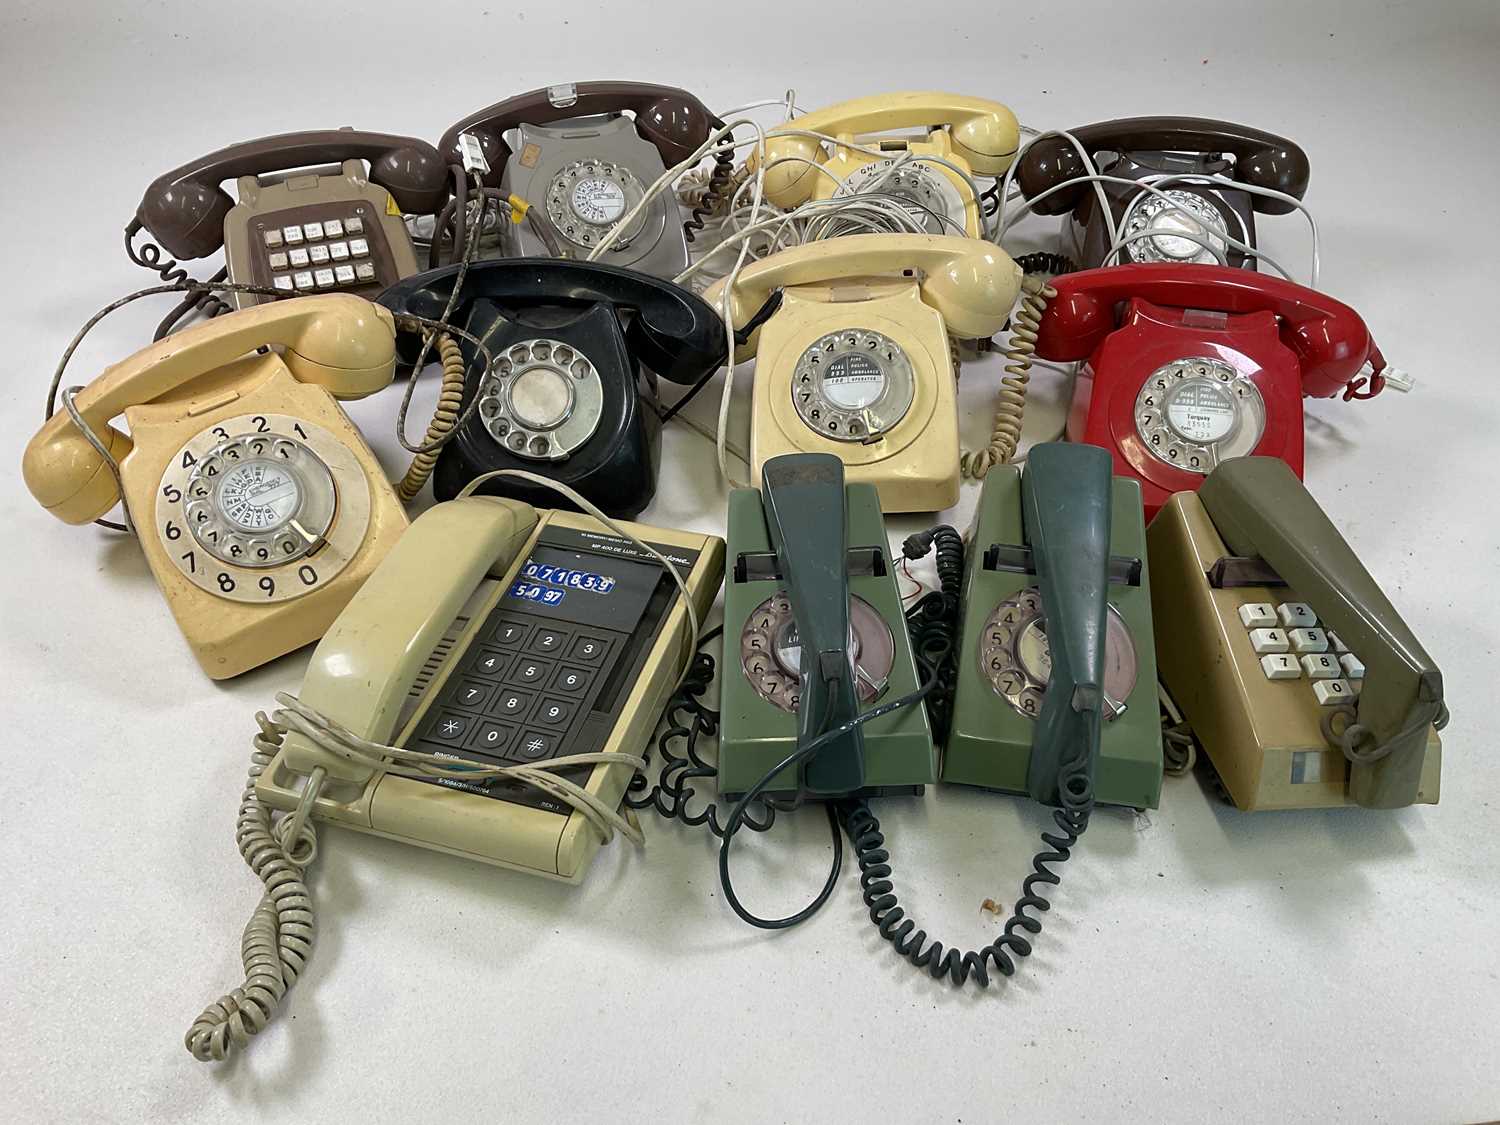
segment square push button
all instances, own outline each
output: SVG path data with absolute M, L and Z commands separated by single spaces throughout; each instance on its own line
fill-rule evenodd
M 452 698 L 452 703 L 456 706 L 471 710 L 481 710 L 491 690 L 491 685 L 479 680 L 464 679 L 459 685 Z
M 434 721 L 430 724 L 424 737 L 431 740 L 458 747 L 475 724 L 475 719 L 447 710 L 438 713 Z
M 502 718 L 518 719 L 525 714 L 534 696 L 529 693 L 508 688 L 502 688 L 490 703 L 486 713 Z
M 478 723 L 477 729 L 468 742 L 469 748 L 491 755 L 498 756 L 504 753 L 510 742 L 516 727 L 506 724 L 485 720 Z
M 551 661 L 523 657 L 516 662 L 507 678 L 509 683 L 521 686 L 538 686 L 544 681 L 554 666 Z
M 574 696 L 581 695 L 587 688 L 592 679 L 592 673 L 582 669 L 562 667 L 553 679 L 552 684 L 553 689 Z
M 540 702 L 533 717 L 533 721 L 551 728 L 559 729 L 566 728 L 577 710 L 577 702 L 558 698 L 548 697 Z
M 468 671 L 473 675 L 489 678 L 498 678 L 503 675 L 509 664 L 511 658 L 506 654 L 497 650 L 485 648 L 480 650 L 471 664 Z
M 526 761 L 535 761 L 554 756 L 558 742 L 557 735 L 529 729 L 522 733 L 510 757 Z
M 511 648 L 518 647 L 525 638 L 529 628 L 521 622 L 502 620 L 493 631 L 491 639 L 496 644 L 505 648 Z
M 568 658 L 591 664 L 598 664 L 606 652 L 609 644 L 600 638 L 581 636 L 575 640 Z
M 548 627 L 538 627 L 532 635 L 526 646 L 526 651 L 543 655 L 550 655 L 560 653 L 563 649 L 570 635 L 569 631 Z

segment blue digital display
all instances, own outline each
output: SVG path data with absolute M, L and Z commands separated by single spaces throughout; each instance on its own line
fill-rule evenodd
M 547 606 L 556 606 L 561 604 L 566 595 L 566 591 L 560 588 L 543 586 L 525 581 L 518 581 L 513 584 L 508 593 L 510 597 Z
M 531 581 L 569 589 L 588 591 L 607 596 L 614 590 L 618 580 L 611 576 L 532 561 L 528 561 L 522 568 L 521 574 Z

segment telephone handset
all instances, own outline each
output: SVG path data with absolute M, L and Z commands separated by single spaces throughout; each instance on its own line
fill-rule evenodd
M 1252 456 L 1225 463 L 1212 473 L 1197 492 L 1173 496 L 1147 532 L 1151 565 L 1158 575 L 1154 602 L 1163 677 L 1233 803 L 1244 810 L 1355 805 L 1378 809 L 1438 801 L 1442 750 L 1436 732 L 1447 720 L 1441 672 L 1305 486 L 1282 461 Z
M 451 319 L 483 342 L 497 363 L 485 379 L 483 357 L 469 340 L 460 344 L 469 367 L 463 403 L 481 400 L 438 457 L 433 483 L 436 498 L 450 499 L 479 474 L 503 468 L 537 471 L 574 488 L 612 516 L 634 517 L 654 496 L 660 453 L 660 419 L 656 409 L 656 377 L 693 385 L 724 363 L 726 345 L 723 323 L 712 307 L 686 289 L 649 275 L 611 266 L 550 259 L 509 259 L 471 263 Z M 405 280 L 380 298 L 394 312 L 437 318 L 445 309 L 460 269 L 448 265 Z M 549 489 L 499 477 L 480 490 L 541 503 L 555 499 Z
M 845 721 L 917 690 L 918 678 L 877 494 L 869 484 L 846 484 L 840 460 L 825 454 L 788 454 L 765 464 L 761 489 L 735 489 L 729 494 L 728 537 L 732 573 L 726 585 L 718 780 L 723 797 L 742 796 L 796 750 Z M 834 739 L 800 767 L 787 767 L 769 781 L 768 796 L 805 794 L 824 799 L 876 794 L 914 794 L 936 779 L 936 753 L 924 707 L 910 706 L 886 713 Z
M 459 136 L 468 133 L 478 141 L 489 167 L 484 184 L 525 200 L 550 230 L 563 257 L 584 259 L 667 168 L 683 161 L 704 144 L 717 120 L 696 96 L 677 88 L 643 83 L 602 81 L 550 86 L 513 97 L 469 115 L 445 132 L 438 147 L 452 164 L 464 164 Z M 682 218 L 671 192 L 659 193 L 601 260 L 666 278 L 674 277 L 689 265 Z M 510 256 L 546 256 L 550 249 L 529 224 L 506 224 L 515 234 Z
M 904 92 L 855 98 L 791 120 L 780 129 L 821 133 L 839 138 L 832 153 L 815 137 L 773 130 L 766 137 L 764 196 L 774 205 L 788 210 L 808 201 L 878 189 L 909 199 L 931 234 L 981 236 L 981 212 L 971 184 L 961 174 L 924 156 L 946 161 L 968 173 L 994 177 L 1006 173 L 1019 147 L 1019 125 L 1012 111 L 1000 102 L 943 92 Z M 923 139 L 879 137 L 873 134 L 914 128 L 928 131 Z M 881 158 L 846 147 L 854 142 L 892 154 Z
M 960 468 L 956 382 L 949 337 L 984 339 L 1001 330 L 1020 289 L 1023 273 L 1000 248 L 981 240 L 946 236 L 864 234 L 819 241 L 782 251 L 743 268 L 730 295 L 731 323 L 743 327 L 778 288 L 784 293 L 780 308 L 755 330 L 735 358 L 758 356 L 752 394 L 751 466 L 756 483 L 770 458 L 795 451 L 826 452 L 841 458 L 850 481 L 874 483 L 886 512 L 941 510 L 958 499 Z M 705 300 L 717 307 L 725 279 L 705 292 Z
M 1059 362 L 1081 361 L 1067 428 L 1068 438 L 1112 449 L 1116 472 L 1141 480 L 1148 522 L 1174 492 L 1195 490 L 1219 462 L 1251 454 L 1281 458 L 1301 477 L 1304 445 L 1302 397 L 1368 397 L 1389 383 L 1404 388 L 1406 378 L 1387 365 L 1359 314 L 1334 298 L 1272 276 L 1219 266 L 1140 264 L 1073 273 L 1054 279 L 1057 294 L 1043 315 L 1036 343 L 1036 357 Z M 1372 392 L 1357 392 L 1364 364 L 1373 363 Z
M 1096 185 L 1084 181 L 1056 191 L 1037 202 L 1033 210 L 1046 215 L 1072 214 L 1073 251 L 1083 269 L 1102 265 L 1111 247 L 1111 227 L 1117 227 L 1122 235 L 1161 232 L 1127 244 L 1120 254 L 1119 262 L 1216 263 L 1213 251 L 1179 234 L 1185 232 L 1207 241 L 1225 254 L 1228 265 L 1256 269 L 1255 259 L 1221 241 L 1224 234 L 1255 247 L 1255 214 L 1288 214 L 1294 206 L 1287 201 L 1221 184 L 1175 182 L 1160 189 L 1180 210 L 1174 210 L 1161 196 L 1121 184 L 1101 183 L 1112 214 L 1100 215 Z M 1301 199 L 1307 188 L 1311 169 L 1305 152 L 1290 140 L 1257 129 L 1217 120 L 1165 116 L 1120 119 L 1083 127 L 1072 131 L 1101 174 L 1133 180 L 1159 175 L 1218 175 L 1251 187 L 1270 189 Z M 1077 149 L 1063 136 L 1040 138 L 1028 148 L 1016 165 L 1016 182 L 1029 200 L 1089 172 Z M 1102 154 L 1113 154 L 1113 158 L 1100 163 Z
M 409 137 L 340 129 L 302 132 L 265 137 L 215 151 L 158 177 L 144 193 L 126 239 L 143 226 L 169 253 L 183 259 L 203 258 L 224 246 L 229 281 L 281 290 L 290 296 L 337 290 L 369 297 L 417 270 L 416 258 L 400 212 L 435 213 L 447 197 L 447 169 L 437 150 L 428 142 Z M 255 294 L 233 294 L 241 309 L 268 299 Z M 227 179 L 237 180 L 238 204 L 219 186 Z M 176 264 L 136 258 L 168 275 Z
M 1032 448 L 1025 466 L 996 466 L 984 479 L 968 549 L 952 723 L 942 760 L 942 781 L 1024 793 L 1047 804 L 1060 804 L 1060 781 L 1079 745 L 1085 746 L 1095 803 L 1156 808 L 1164 769 L 1158 715 L 1149 574 L 1139 484 L 1111 473 L 1109 455 L 1091 446 L 1049 442 Z
M 659 562 L 588 515 L 538 510 L 515 500 L 475 496 L 437 505 L 421 515 L 314 650 L 299 701 L 366 739 L 481 765 L 523 765 L 592 752 L 642 753 L 688 655 L 691 618 L 675 583 Z M 599 835 L 578 810 L 545 791 L 510 780 L 474 781 L 401 776 L 338 757 L 293 731 L 256 782 L 256 793 L 266 805 L 288 811 L 299 805 L 304 780 L 321 768 L 329 778 L 311 807 L 313 816 L 364 832 L 577 884 L 600 846 Z M 714 601 L 723 573 L 723 541 L 713 536 L 628 524 L 622 529 L 650 544 L 679 569 L 700 621 Z M 626 763 L 602 762 L 560 770 L 609 807 L 618 807 L 634 770 Z
M 234 676 L 318 638 L 406 527 L 404 511 L 373 453 L 334 400 L 364 397 L 391 383 L 395 362 L 393 320 L 387 311 L 352 295 L 327 294 L 243 310 L 184 330 L 112 366 L 77 395 L 73 405 L 118 466 L 123 498 L 110 467 L 66 412 L 55 413 L 26 447 L 22 475 L 37 502 L 65 523 L 83 524 L 102 516 L 123 499 L 158 584 L 205 673 L 216 679 Z M 109 423 L 123 413 L 129 437 Z

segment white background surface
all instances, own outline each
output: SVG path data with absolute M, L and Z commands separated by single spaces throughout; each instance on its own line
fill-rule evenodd
M 1494 512 L 1497 147 L 1500 16 L 1492 4 L 1353 3 L 1022 5 L 1010 16 L 994 3 L 688 4 L 55 4 L 8 1 L 0 17 L 6 235 L 0 508 L 7 529 L 0 662 L 7 759 L 0 773 L 0 1118 L 11 1120 L 470 1120 L 965 1121 L 1062 1118 L 1476 1120 L 1500 1113 L 1494 738 L 1497 536 Z M 187 1023 L 238 976 L 238 934 L 260 891 L 231 840 L 255 710 L 301 682 L 303 653 L 219 686 L 198 672 L 131 541 L 50 520 L 25 493 L 17 468 L 58 354 L 79 323 L 109 298 L 152 281 L 123 257 L 119 234 L 152 177 L 206 150 L 261 134 L 345 124 L 435 138 L 455 119 L 491 101 L 551 82 L 623 77 L 681 85 L 721 108 L 795 88 L 804 108 L 887 89 L 947 88 L 1006 100 L 1028 125 L 1063 128 L 1141 112 L 1218 116 L 1293 136 L 1312 157 L 1311 203 L 1324 225 L 1324 287 L 1361 311 L 1390 359 L 1418 375 L 1416 394 L 1309 404 L 1307 481 L 1444 669 L 1451 708 L 1440 807 L 1246 815 L 1215 805 L 1197 779 L 1167 780 L 1159 812 L 1100 814 L 1066 874 L 1037 953 L 1010 984 L 973 996 L 930 981 L 893 956 L 868 925 L 852 872 L 813 922 L 772 938 L 741 925 L 719 898 L 706 834 L 650 820 L 644 854 L 616 841 L 576 889 L 329 828 L 312 880 L 321 914 L 317 953 L 282 1014 L 234 1065 L 198 1065 L 181 1048 Z M 995 931 L 980 901 L 1013 902 L 1044 814 L 1018 799 L 942 789 L 915 803 L 881 802 L 904 900 L 931 932 L 974 948 Z M 828 836 L 819 812 L 740 853 L 745 897 L 765 913 L 801 904 L 823 878 Z M 722 530 L 708 444 L 674 427 L 654 523 Z M 146 342 L 166 300 L 118 313 L 91 336 L 69 373 L 79 383 Z M 393 473 L 395 391 L 353 408 Z M 979 441 L 998 363 L 966 369 L 967 437 Z M 1262 224 L 1267 248 L 1305 269 L 1306 228 L 1293 216 Z M 1038 407 L 1028 439 L 1057 418 Z

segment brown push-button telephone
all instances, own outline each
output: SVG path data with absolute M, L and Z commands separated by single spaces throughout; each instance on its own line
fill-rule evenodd
M 137 264 L 159 271 L 166 281 L 181 281 L 188 275 L 162 252 L 184 259 L 203 258 L 225 247 L 226 266 L 212 279 L 261 286 L 293 295 L 338 291 L 371 298 L 396 281 L 417 272 L 415 255 L 400 213 L 433 214 L 447 197 L 447 167 L 431 143 L 411 137 L 338 129 L 269 136 L 217 150 L 161 175 L 148 187 L 126 232 L 126 251 Z M 209 293 L 192 293 L 161 323 L 158 339 L 190 310 L 216 315 L 230 307 Z M 244 308 L 270 298 L 238 291 L 234 306 Z M 134 247 L 133 238 L 143 228 L 162 244 Z M 227 179 L 237 180 L 238 204 L 219 186 Z
M 1157 656 L 1163 681 L 1185 716 L 1233 803 L 1246 810 L 1342 806 L 1392 808 L 1439 800 L 1440 745 L 1435 730 L 1446 722 L 1441 672 L 1320 507 L 1284 461 L 1266 456 L 1228 460 L 1208 475 L 1198 492 L 1177 492 L 1147 529 Z

